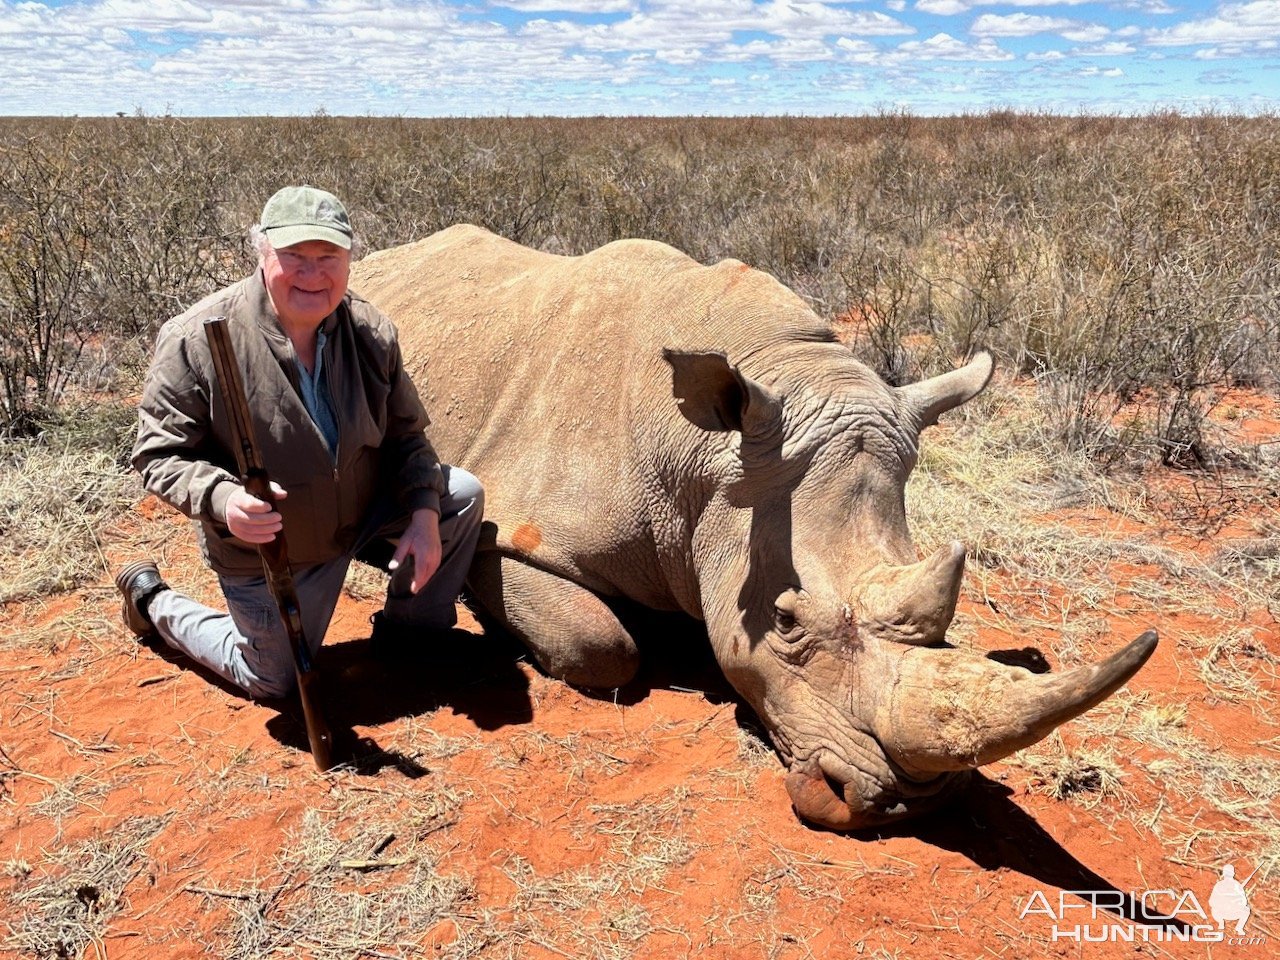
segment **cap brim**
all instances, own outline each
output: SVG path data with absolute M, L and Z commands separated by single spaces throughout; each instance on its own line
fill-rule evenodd
M 326 241 L 349 251 L 352 241 L 348 234 L 340 230 L 318 224 L 302 224 L 263 229 L 263 231 L 274 248 L 280 249 L 309 241 Z

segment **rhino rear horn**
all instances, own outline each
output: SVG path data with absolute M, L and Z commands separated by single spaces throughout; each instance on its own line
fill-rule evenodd
M 918 416 L 921 429 L 936 424 L 941 414 L 970 400 L 986 387 L 994 370 L 993 357 L 985 351 L 979 353 L 965 366 L 941 375 L 897 388 L 898 393 Z
M 957 540 L 941 547 L 930 557 L 915 564 L 889 568 L 865 586 L 856 604 L 860 630 L 887 640 L 904 644 L 929 645 L 941 642 L 954 616 L 961 587 L 965 557 L 965 546 Z
M 673 395 L 683 416 L 696 426 L 708 431 L 738 431 L 749 437 L 765 436 L 781 419 L 781 405 L 776 396 L 764 386 L 743 374 L 729 362 L 725 354 L 717 352 L 687 352 L 664 347 L 663 356 L 673 369 Z

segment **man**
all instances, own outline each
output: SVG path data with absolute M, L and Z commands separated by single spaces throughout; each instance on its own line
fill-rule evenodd
M 256 548 L 285 529 L 305 634 L 314 654 L 324 637 L 351 560 L 358 557 L 393 571 L 383 612 L 374 621 L 374 640 L 449 628 L 456 622 L 454 606 L 478 539 L 484 494 L 474 476 L 439 462 L 424 432 L 428 420 L 416 391 L 404 370 L 395 328 L 385 316 L 347 288 L 354 236 L 347 212 L 334 195 L 309 186 L 283 188 L 269 199 L 253 232 L 260 264 L 250 276 L 206 298 L 161 328 L 139 409 L 139 431 L 132 458 L 146 489 L 196 521 L 203 555 L 219 579 L 229 612 L 215 611 L 169 588 L 151 561 L 133 563 L 117 574 L 125 623 L 140 637 L 154 634 L 255 698 L 283 697 L 295 686 L 292 652 Z M 226 316 L 262 455 L 278 499 L 272 504 L 249 495 L 239 482 L 228 424 L 201 321 Z

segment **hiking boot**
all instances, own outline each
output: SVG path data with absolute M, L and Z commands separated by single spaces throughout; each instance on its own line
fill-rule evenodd
M 116 573 L 115 582 L 122 595 L 122 617 L 127 627 L 140 639 L 155 634 L 154 624 L 146 612 L 149 601 L 157 592 L 171 588 L 161 579 L 157 565 L 149 560 L 133 562 Z

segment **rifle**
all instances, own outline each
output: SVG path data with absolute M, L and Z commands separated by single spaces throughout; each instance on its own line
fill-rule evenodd
M 317 768 L 323 772 L 332 766 L 332 736 L 320 704 L 320 675 L 314 664 L 303 632 L 296 589 L 289 565 L 285 535 L 282 529 L 271 542 L 258 546 L 268 586 L 281 614 L 292 651 L 298 688 L 311 752 Z M 237 462 L 244 488 L 252 495 L 269 503 L 275 502 L 267 472 L 261 458 L 239 368 L 225 317 L 218 316 L 205 320 L 203 325 L 213 358 L 216 377 L 229 418 Z

